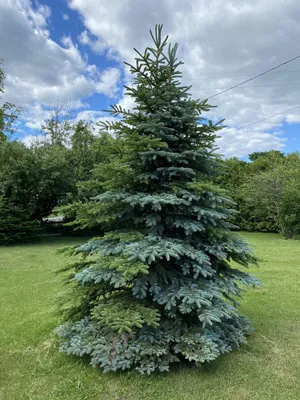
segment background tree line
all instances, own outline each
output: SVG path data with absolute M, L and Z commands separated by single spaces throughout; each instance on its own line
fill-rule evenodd
M 250 154 L 248 162 L 240 160 L 235 157 L 221 161 L 225 167 L 223 174 L 216 179 L 217 183 L 226 188 L 230 195 L 236 201 L 238 213 L 235 218 L 235 222 L 242 230 L 253 231 L 279 232 L 287 239 L 296 237 L 300 230 L 300 156 L 298 152 L 291 153 L 286 155 L 281 152 L 276 150 L 265 152 L 257 152 Z
M 0 244 L 32 240 L 43 231 L 43 220 L 57 210 L 66 216 L 69 227 L 66 231 L 70 233 L 78 227 L 91 230 L 98 223 L 94 218 L 92 197 L 106 190 L 108 169 L 121 158 L 126 157 L 126 146 L 121 140 L 101 131 L 99 126 L 70 118 L 64 108 L 58 105 L 54 109 L 52 115 L 40 130 L 46 140 L 27 146 L 18 140 L 13 140 L 14 124 L 21 110 L 12 103 L 4 103 L 0 109 Z M 266 152 L 257 152 L 250 154 L 247 162 L 234 157 L 229 159 L 219 159 L 224 172 L 214 179 L 214 183 L 226 189 L 228 193 L 236 202 L 237 213 L 232 222 L 240 229 L 250 231 L 281 232 L 285 238 L 294 238 L 300 230 L 300 156 L 297 152 L 286 155 L 276 150 Z M 4 74 L 0 64 L 0 94 L 4 92 Z M 113 179 L 118 180 L 126 179 L 121 170 L 119 174 L 114 173 Z
M 72 204 L 72 208 L 67 208 L 69 219 L 72 219 L 78 205 L 85 202 L 93 193 L 93 188 L 88 188 L 92 183 L 96 184 L 93 169 L 98 164 L 104 162 L 105 158 L 104 150 L 107 143 L 114 140 L 108 135 L 101 135 L 97 136 L 92 132 L 92 128 L 85 122 L 79 121 L 69 130 L 70 146 L 59 142 L 60 138 L 49 135 L 50 141 L 35 143 L 28 147 L 18 140 L 5 140 L 0 143 L 0 244 L 18 241 L 27 241 L 48 230 L 44 223 L 45 217 L 50 216 L 57 207 Z M 49 128 L 52 119 L 46 124 Z M 66 232 L 71 233 L 70 228 Z

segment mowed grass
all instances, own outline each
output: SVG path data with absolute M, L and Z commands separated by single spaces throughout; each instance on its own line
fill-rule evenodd
M 93 369 L 87 361 L 59 354 L 53 330 L 60 322 L 59 316 L 55 313 L 55 297 L 62 288 L 61 277 L 55 275 L 53 271 L 68 261 L 65 256 L 55 254 L 56 249 L 66 245 L 80 243 L 83 239 L 51 238 L 34 245 L 13 246 L 0 248 L 0 400 L 7 400 L 97 400 L 221 400 L 268 399 L 277 400 L 300 399 L 300 241 L 286 241 L 274 234 L 245 234 L 244 236 L 250 241 L 260 262 L 260 268 L 251 268 L 251 272 L 264 282 L 264 287 L 248 293 L 242 303 L 242 312 L 252 320 L 255 330 L 247 345 L 199 369 L 177 369 L 169 373 L 143 376 L 133 372 L 128 373 L 104 374 L 98 369 Z

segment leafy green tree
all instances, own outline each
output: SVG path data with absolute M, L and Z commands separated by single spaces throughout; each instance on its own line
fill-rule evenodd
M 250 160 L 253 159 L 253 161 L 249 163 L 248 164 L 247 171 L 249 175 L 251 175 L 262 172 L 271 170 L 281 164 L 284 163 L 285 158 L 284 154 L 279 151 L 275 150 L 270 150 L 272 151 L 265 152 L 261 152 L 253 153 L 249 155 Z M 252 155 L 256 155 L 255 157 Z
M 38 172 L 37 161 L 31 149 L 27 148 L 23 143 L 16 141 L 8 141 L 0 143 L 0 190 L 1 194 L 15 204 L 22 204 L 29 209 L 31 208 L 30 203 L 31 203 L 30 199 L 34 197 L 32 188 L 36 186 Z
M 270 150 L 272 151 L 260 152 L 256 152 L 249 154 L 249 158 L 251 161 L 255 161 L 259 158 L 264 157 L 270 157 L 270 155 L 274 157 L 283 158 L 285 157 L 284 153 L 283 153 L 278 150 Z
M 36 184 L 36 164 L 30 150 L 21 143 L 14 141 L 6 141 L 0 143 L 0 244 L 11 244 L 17 242 L 25 242 L 34 239 L 39 232 L 39 224 L 31 218 L 32 209 L 30 200 L 33 186 Z
M 72 155 L 74 167 L 79 181 L 87 181 L 90 177 L 91 171 L 93 168 L 95 161 L 94 159 L 93 146 L 96 140 L 95 136 L 93 133 L 89 124 L 83 121 L 78 121 L 74 128 L 74 132 L 71 138 Z
M 60 146 L 52 146 L 48 145 L 28 148 L 23 143 L 15 141 L 7 141 L 0 143 L 0 194 L 3 203 L 2 210 L 7 209 L 8 205 L 13 210 L 15 221 L 19 212 L 20 221 L 37 221 L 41 222 L 43 218 L 49 215 L 55 207 L 64 201 L 69 192 L 75 191 L 76 179 L 70 157 L 70 150 Z
M 300 157 L 298 153 L 294 153 L 287 156 L 282 164 L 273 165 L 273 168 L 259 173 L 252 176 L 249 180 L 243 187 L 244 193 L 244 197 L 247 203 L 248 208 L 251 209 L 251 217 L 257 221 L 263 221 L 265 225 L 268 221 L 279 230 L 286 239 L 293 238 L 300 232 L 300 183 L 299 179 L 300 173 Z
M 248 178 L 248 179 L 240 188 L 240 206 L 241 222 L 240 224 L 241 228 L 251 231 L 255 231 L 278 232 L 279 228 L 278 221 L 277 199 L 279 191 L 279 182 L 277 174 L 271 170 L 254 174 Z
M 61 204 L 71 195 L 76 191 L 77 178 L 71 156 L 71 150 L 59 145 L 45 145 L 45 146 L 32 147 L 33 156 L 37 163 L 36 180 L 35 185 L 32 186 L 32 191 L 28 200 L 32 206 L 32 211 L 31 215 L 33 219 L 43 220 L 41 219 L 51 214 L 55 207 Z
M 37 221 L 33 221 L 28 219 L 28 213 L 25 207 L 21 204 L 17 205 L 12 202 L 8 199 L 1 195 L 0 196 L 0 245 L 6 245 L 21 242 L 26 242 L 34 240 L 39 233 L 39 226 Z
M 245 214 L 243 197 L 241 191 L 242 186 L 248 178 L 247 169 L 248 163 L 237 158 L 237 157 L 233 157 L 229 159 L 221 159 L 220 162 L 222 164 L 223 170 L 214 180 L 220 187 L 224 188 L 236 204 L 236 208 L 238 212 L 233 215 L 232 216 L 230 221 L 236 225 L 236 229 L 238 229 L 244 225 Z M 243 209 L 243 212 L 240 211 Z
M 243 266 L 255 261 L 245 241 L 230 231 L 231 225 L 227 220 L 232 215 L 232 202 L 223 192 L 208 182 L 218 171 L 218 161 L 214 153 L 214 141 L 219 125 L 203 119 L 202 114 L 210 109 L 207 103 L 193 100 L 188 93 L 189 89 L 180 84 L 179 62 L 176 57 L 177 45 L 167 47 L 168 37 L 162 38 L 160 25 L 152 36 L 154 48 L 147 47 L 144 53 L 137 52 L 136 64 L 130 67 L 135 77 L 135 86 L 127 89 L 128 95 L 134 98 L 136 106 L 132 112 L 117 106 L 112 107 L 112 115 L 122 115 L 122 120 L 103 124 L 103 128 L 112 130 L 120 143 L 121 151 L 105 168 L 104 193 L 98 195 L 86 210 L 86 223 L 97 223 L 106 233 L 73 250 L 75 254 L 84 256 L 73 265 L 70 283 L 73 289 L 69 308 L 65 305 L 65 315 L 71 320 L 58 329 L 62 352 L 80 356 L 89 355 L 93 365 L 100 365 L 106 372 L 134 368 L 142 373 L 168 370 L 171 363 L 185 361 L 198 365 L 210 361 L 244 343 L 250 328 L 248 320 L 238 313 L 236 297 L 241 295 L 243 288 L 257 284 L 256 279 L 230 265 L 231 260 Z
M 119 153 L 119 148 L 115 145 L 116 141 L 113 136 L 106 132 L 101 132 L 94 136 L 92 129 L 94 128 L 81 121 L 75 126 L 75 132 L 72 138 L 72 142 L 71 157 L 77 181 L 75 190 L 60 207 L 56 208 L 55 212 L 64 215 L 66 220 L 65 227 L 67 230 L 74 229 L 73 234 L 76 231 L 87 234 L 92 234 L 93 228 L 98 225 L 96 219 L 93 223 L 85 224 L 81 222 L 86 219 L 86 209 L 91 206 L 91 198 L 104 191 L 106 171 L 110 159 L 118 157 Z
M 298 167 L 297 174 L 294 169 L 282 168 L 281 174 L 282 184 L 282 191 L 280 199 L 278 206 L 278 222 L 282 235 L 287 239 L 295 239 L 300 232 L 300 185 L 299 178 L 300 170 Z
M 222 160 L 223 169 L 222 173 L 216 177 L 216 182 L 222 187 L 230 191 L 230 195 L 234 197 L 233 195 L 237 192 L 238 188 L 243 184 L 247 176 L 247 169 L 248 163 L 239 159 L 236 157 L 231 157 L 233 158 Z
M 241 229 L 251 231 L 255 231 L 278 232 L 280 228 L 278 222 L 276 206 L 271 195 L 267 196 L 263 196 L 266 187 L 270 189 L 268 185 L 261 188 L 264 184 L 260 177 L 260 173 L 267 175 L 279 166 L 284 164 L 287 158 L 284 154 L 277 150 L 273 150 L 266 152 L 256 152 L 249 155 L 250 162 L 242 161 L 235 157 L 221 161 L 224 166 L 224 173 L 216 178 L 216 182 L 226 189 L 237 205 L 238 212 L 231 221 Z M 252 191 L 256 193 L 255 201 L 250 201 Z
M 13 124 L 18 117 L 19 113 L 21 112 L 21 108 L 17 107 L 12 103 L 6 101 L 0 108 L 0 142 L 8 139 L 6 138 L 15 132 Z M 4 92 L 4 83 L 5 75 L 3 70 L 1 67 L 3 63 L 0 58 L 0 94 Z M 1 96 L 0 99 L 1 101 Z

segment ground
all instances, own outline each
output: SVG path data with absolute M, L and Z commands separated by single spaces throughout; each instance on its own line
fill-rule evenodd
M 300 319 L 299 315 L 300 293 L 300 241 L 285 241 L 275 234 L 243 234 L 251 243 L 260 262 L 260 268 L 251 267 L 251 272 L 264 282 L 264 287 L 248 293 L 242 303 L 242 312 L 252 320 L 255 330 L 248 343 L 240 349 L 200 369 L 179 369 L 166 374 L 143 376 L 136 373 L 103 374 L 100 370 L 94 369 L 86 361 L 73 357 L 68 357 L 58 352 L 56 340 L 52 330 L 59 324 L 60 318 L 55 312 L 55 297 L 62 287 L 61 277 L 54 274 L 55 269 L 66 263 L 66 256 L 54 254 L 56 249 L 63 246 L 83 242 L 78 238 L 51 238 L 34 245 L 13 246 L 0 248 L 0 400 L 199 400 L 268 400 L 300 400 Z

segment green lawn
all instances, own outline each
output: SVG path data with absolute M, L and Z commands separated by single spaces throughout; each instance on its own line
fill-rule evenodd
M 55 399 L 70 400 L 166 400 L 221 400 L 268 399 L 277 400 L 300 400 L 300 241 L 286 241 L 274 234 L 245 234 L 246 238 L 251 242 L 260 261 L 260 268 L 252 268 L 253 274 L 262 279 L 265 287 L 248 293 L 242 305 L 242 312 L 252 320 L 256 330 L 249 340 L 249 344 L 200 369 L 183 369 L 160 375 L 142 376 L 136 373 L 104 374 L 90 367 L 88 363 L 80 359 L 69 357 L 59 353 L 53 330 L 59 323 L 59 318 L 55 313 L 54 298 L 62 287 L 61 278 L 52 272 L 67 261 L 65 256 L 55 254 L 55 249 L 70 244 L 79 243 L 82 239 L 52 238 L 34 245 L 0 248 L 0 400 L 51 400 Z

